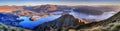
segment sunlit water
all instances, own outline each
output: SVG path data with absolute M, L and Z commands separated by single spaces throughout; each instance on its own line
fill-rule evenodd
M 23 19 L 25 21 L 20 22 L 19 25 L 26 28 L 32 29 L 37 26 L 46 22 L 54 20 L 60 17 L 60 15 L 55 15 L 53 16 L 49 16 L 42 18 L 37 19 L 39 20 L 34 21 L 30 21 L 29 18 L 31 17 L 22 16 L 17 19 Z

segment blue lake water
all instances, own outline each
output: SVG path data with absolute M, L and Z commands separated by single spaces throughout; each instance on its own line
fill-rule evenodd
M 19 18 L 17 19 L 23 19 L 25 21 L 20 22 L 19 25 L 26 28 L 32 29 L 37 26 L 46 22 L 48 22 L 56 19 L 60 17 L 60 15 L 55 15 L 53 16 L 49 16 L 42 18 L 39 19 L 35 21 L 30 21 L 29 18 L 31 17 L 22 16 Z

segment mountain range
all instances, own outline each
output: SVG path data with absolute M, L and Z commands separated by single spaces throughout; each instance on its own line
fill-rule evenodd
M 71 15 L 67 14 L 64 15 L 57 19 L 53 21 L 47 22 L 43 24 L 41 24 L 35 28 L 33 29 L 36 31 L 119 31 L 120 27 L 120 22 L 119 24 L 120 18 L 120 12 L 118 12 L 118 13 L 111 17 L 103 21 L 98 21 L 90 23 L 89 23 L 84 20 L 78 19 Z M 114 29 L 113 30 L 113 28 L 114 28 Z
M 100 29 L 101 30 L 105 30 L 109 31 L 117 29 L 116 30 L 118 31 L 119 29 L 120 28 L 116 28 L 114 29 L 106 26 L 109 26 L 112 22 L 112 24 L 115 23 L 112 27 L 116 26 L 116 22 L 118 25 L 119 23 L 118 24 L 119 20 L 120 15 L 119 17 L 120 11 L 119 13 L 120 9 L 120 6 L 73 6 L 57 5 L 50 5 L 49 4 L 47 5 L 30 6 L 6 6 L 8 5 L 4 6 L 0 6 L 0 22 L 10 26 L 22 27 L 19 25 L 19 23 L 25 21 L 16 19 L 22 16 L 29 17 L 35 16 L 39 16 L 41 18 L 40 19 L 51 16 L 61 15 L 60 17 L 55 19 L 56 20 L 52 20 L 48 22 L 46 22 L 42 24 L 40 24 L 35 27 L 30 31 L 34 30 L 32 31 L 72 31 L 70 30 L 77 31 L 82 31 L 80 30 L 85 31 L 90 31 L 95 29 L 96 30 Z M 47 18 L 47 20 L 48 20 L 53 18 Z M 31 22 L 35 22 L 34 19 L 33 21 L 29 21 Z M 36 18 L 36 21 L 39 19 L 39 18 Z M 39 22 L 35 23 L 37 24 Z M 25 23 L 21 24 L 24 25 L 24 24 Z M 24 27 L 23 27 L 21 28 L 26 28 Z M 97 29 L 94 28 L 99 28 Z M 27 19 L 29 19 L 28 17 Z M 110 29 L 107 29 L 108 28 Z
M 119 23 L 120 19 L 119 20 L 120 16 L 120 12 L 118 12 L 118 13 L 107 19 L 102 21 L 98 21 L 90 23 L 86 22 L 85 20 L 79 19 L 74 16 L 69 14 L 65 14 L 60 17 L 59 18 L 52 21 L 41 24 L 38 26 L 37 26 L 32 30 L 30 31 L 118 31 L 120 28 L 119 29 L 120 25 Z M 3 15 L 5 14 L 0 14 Z M 3 30 L 2 28 L 1 30 Z M 0 26 L 1 26 L 1 25 L 0 24 Z M 11 29 L 11 28 L 10 27 L 10 29 Z M 8 30 L 8 29 L 7 28 L 7 30 Z M 17 30 L 18 30 L 18 29 L 17 28 Z
M 0 10 L 2 13 L 9 13 L 19 16 L 35 16 L 33 15 L 37 16 L 36 15 L 41 17 L 45 17 L 51 15 L 60 15 L 68 13 L 72 13 L 72 15 L 79 17 L 77 18 L 83 18 L 88 20 L 92 20 L 90 19 L 95 20 L 103 20 L 113 15 L 117 12 L 120 11 L 120 6 L 73 6 L 59 5 L 54 5 L 46 4 L 48 5 L 44 5 L 30 6 L 18 6 L 12 5 L 14 6 L 10 6 L 4 5 L 6 6 L 0 6 Z M 101 16 L 100 18 L 96 18 L 100 16 Z M 10 12 L 8 12 L 8 11 L 9 11 Z M 105 15 L 106 14 L 108 15 Z M 81 16 L 82 16 L 83 17 L 81 17 Z

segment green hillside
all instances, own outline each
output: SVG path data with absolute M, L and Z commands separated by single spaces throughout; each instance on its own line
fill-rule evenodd
M 8 26 L 2 23 L 0 23 L 0 31 L 32 31 L 27 29 L 16 27 Z

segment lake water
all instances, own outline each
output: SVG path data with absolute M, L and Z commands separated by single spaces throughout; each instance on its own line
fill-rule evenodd
M 25 21 L 20 22 L 19 25 L 26 28 L 32 29 L 37 26 L 46 22 L 52 21 L 60 17 L 60 15 L 55 15 L 53 16 L 49 16 L 42 18 L 37 19 L 39 20 L 34 21 L 30 21 L 29 18 L 31 17 L 22 16 L 16 19 L 23 19 Z

